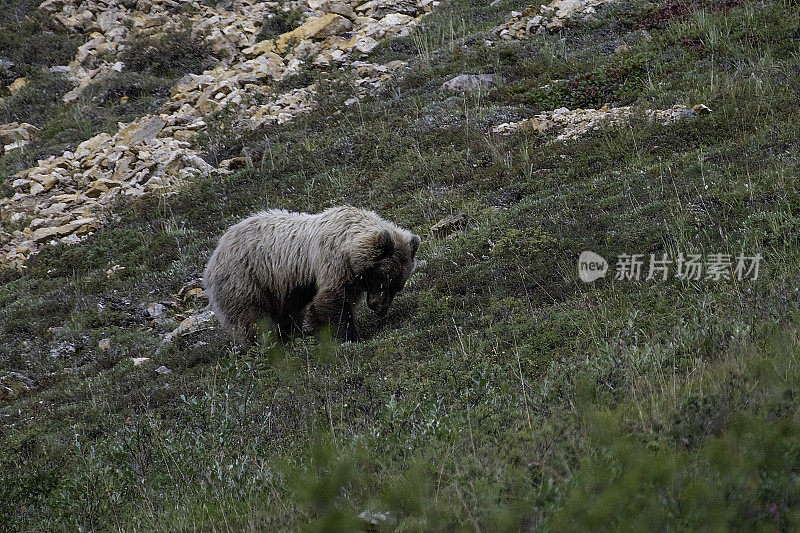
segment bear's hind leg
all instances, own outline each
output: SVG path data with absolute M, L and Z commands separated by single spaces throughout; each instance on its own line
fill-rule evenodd
M 359 334 L 355 324 L 354 314 L 352 306 L 347 300 L 341 290 L 321 290 L 316 295 L 307 310 L 306 319 L 311 327 L 315 330 L 321 327 L 330 325 L 332 334 L 344 342 L 350 341 L 355 343 L 359 338 Z
M 255 306 L 240 310 L 237 314 L 235 321 L 231 329 L 235 342 L 241 346 L 244 350 L 248 350 L 257 341 L 262 329 L 262 324 L 268 323 L 269 318 L 261 308 Z

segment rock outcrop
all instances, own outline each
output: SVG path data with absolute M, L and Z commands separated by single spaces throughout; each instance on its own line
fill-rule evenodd
M 576 20 L 590 21 L 595 19 L 595 14 L 601 6 L 614 0 L 554 0 L 548 4 L 540 6 L 535 4 L 521 11 L 512 12 L 507 22 L 495 29 L 494 33 L 504 40 L 522 39 L 533 34 L 548 32 L 552 33 L 560 30 Z
M 274 83 L 299 73 L 307 63 L 324 67 L 336 67 L 349 73 L 356 91 L 348 106 L 379 89 L 406 64 L 400 60 L 381 65 L 362 61 L 383 38 L 408 35 L 423 15 L 439 3 L 431 0 L 376 0 L 351 2 L 310 0 L 285 3 L 238 0 L 214 5 L 200 1 L 176 2 L 172 0 L 47 0 L 39 7 L 71 31 L 83 33 L 87 38 L 70 64 L 50 67 L 63 74 L 76 85 L 64 98 L 67 103 L 77 100 L 86 86 L 126 68 L 118 59 L 133 31 L 155 34 L 188 25 L 206 35 L 219 59 L 217 66 L 204 72 L 187 74 L 172 88 L 170 97 L 157 112 L 129 124 L 121 124 L 116 134 L 101 133 L 81 143 L 76 150 L 38 161 L 38 165 L 13 175 L 13 196 L 0 199 L 0 221 L 6 223 L 6 231 L 0 231 L 0 263 L 21 266 L 27 258 L 48 243 L 76 243 L 101 226 L 103 209 L 118 195 L 141 196 L 158 190 L 170 190 L 206 172 L 228 172 L 228 164 L 215 169 L 190 148 L 194 137 L 207 128 L 207 116 L 228 106 L 235 106 L 239 126 L 252 129 L 267 123 L 284 123 L 314 108 L 314 84 L 276 94 Z M 303 11 L 302 23 L 296 28 L 274 38 L 258 40 L 263 20 L 289 8 Z M 28 143 L 36 129 L 29 125 L 13 123 L 0 127 L 0 142 L 7 151 Z
M 574 109 L 560 108 L 549 112 L 538 114 L 533 117 L 516 122 L 509 122 L 497 125 L 492 129 L 492 133 L 504 135 L 526 130 L 544 132 L 553 131 L 558 133 L 554 139 L 560 141 L 574 139 L 588 132 L 623 124 L 633 116 L 635 109 L 631 106 L 611 107 L 607 105 L 599 109 Z M 662 110 L 643 110 L 645 117 L 666 126 L 682 120 L 693 118 L 699 115 L 710 113 L 710 109 L 704 105 L 698 104 L 692 108 L 676 105 L 671 108 Z
M 6 124 L 0 125 L 0 154 L 14 150 L 23 147 L 29 143 L 34 135 L 40 130 L 33 125 L 26 123 L 11 122 Z

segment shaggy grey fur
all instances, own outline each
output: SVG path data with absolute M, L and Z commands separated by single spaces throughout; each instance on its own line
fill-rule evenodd
M 343 205 L 317 214 L 296 213 L 283 210 L 270 210 L 258 213 L 231 227 L 221 238 L 206 267 L 204 281 L 211 307 L 225 329 L 231 333 L 236 341 L 246 347 L 252 344 L 260 322 L 269 317 L 284 338 L 293 329 L 316 329 L 330 324 L 334 334 L 343 341 L 358 340 L 353 311 L 366 292 L 368 306 L 381 316 L 387 312 L 394 296 L 404 285 L 413 270 L 420 238 L 369 211 Z

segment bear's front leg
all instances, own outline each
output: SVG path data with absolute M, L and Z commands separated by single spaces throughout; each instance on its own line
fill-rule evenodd
M 320 290 L 309 305 L 307 312 L 307 319 L 311 327 L 315 330 L 325 326 L 330 326 L 333 335 L 343 342 L 355 342 L 360 338 L 355 323 L 353 308 L 342 290 Z

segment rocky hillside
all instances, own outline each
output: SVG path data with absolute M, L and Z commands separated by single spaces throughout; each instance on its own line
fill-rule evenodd
M 515 1 L 405 0 L 264 2 L 249 0 L 12 0 L 0 6 L 0 481 L 0 530 L 109 529 L 394 530 L 794 529 L 798 516 L 798 286 L 800 131 L 800 16 L 792 2 L 595 0 L 556 0 L 541 5 Z M 236 350 L 207 309 L 200 274 L 220 234 L 235 221 L 265 206 L 314 211 L 346 203 L 367 207 L 423 236 L 417 269 L 385 320 L 363 311 L 357 316 L 367 340 L 340 346 L 326 338 L 298 337 L 281 344 L 267 335 L 250 351 Z M 580 270 L 579 257 L 593 260 L 603 271 Z
M 395 72 L 406 67 L 402 60 L 378 65 L 361 60 L 386 37 L 407 36 L 423 14 L 434 6 L 433 0 L 414 2 L 368 2 L 364 3 L 320 2 L 280 5 L 274 2 L 237 1 L 209 6 L 200 2 L 109 2 L 47 0 L 37 8 L 67 30 L 87 37 L 69 64 L 48 67 L 51 72 L 60 73 L 75 86 L 61 97 L 65 104 L 75 104 L 89 88 L 127 71 L 132 63 L 161 61 L 153 56 L 164 52 L 152 43 L 166 39 L 170 32 L 183 32 L 182 38 L 201 38 L 214 68 L 184 75 L 170 89 L 170 96 L 156 111 L 128 124 L 120 124 L 116 134 L 102 132 L 80 143 L 76 149 L 37 160 L 37 166 L 14 173 L 11 184 L 15 194 L 2 200 L 3 217 L 22 227 L 4 238 L 0 259 L 18 266 L 41 246 L 54 242 L 73 243 L 97 229 L 102 210 L 119 195 L 140 196 L 159 190 L 177 188 L 201 174 L 228 172 L 230 161 L 221 161 L 219 170 L 199 158 L 190 141 L 207 130 L 206 118 L 231 106 L 237 118 L 237 128 L 251 130 L 270 122 L 281 124 L 313 108 L 315 82 L 286 91 L 276 90 L 274 83 L 297 76 L 305 64 L 324 67 L 336 66 L 353 86 L 349 106 L 380 88 Z M 14 122 L 0 127 L 11 142 L 5 145 L 5 152 L 23 149 L 37 130 L 32 124 Z M 269 30 L 291 20 L 299 25 L 274 37 Z M 26 77 L 19 77 L 8 88 L 12 96 L 26 86 Z

